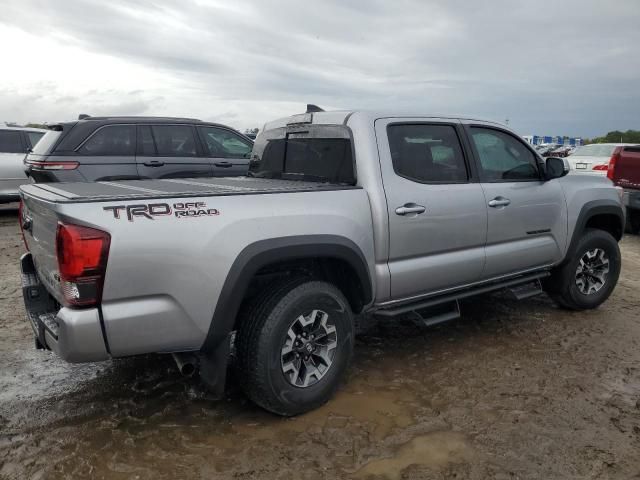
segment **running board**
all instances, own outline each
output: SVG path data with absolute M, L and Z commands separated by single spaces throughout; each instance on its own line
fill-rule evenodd
M 523 296 L 521 292 L 520 298 L 526 298 L 534 295 L 534 290 L 536 295 L 542 292 L 540 279 L 550 276 L 549 271 L 545 271 L 521 276 L 507 280 L 486 285 L 479 286 L 440 296 L 397 306 L 383 307 L 375 311 L 375 315 L 391 317 L 451 302 L 456 302 L 460 300 L 482 294 L 504 289 L 509 289 L 513 291 L 514 287 L 526 285 L 535 282 L 539 285 L 539 289 L 530 289 L 527 286 L 526 292 L 531 294 Z
M 518 285 L 508 288 L 509 291 L 516 300 L 521 300 L 535 296 L 543 293 L 542 285 L 539 278 L 532 282 L 525 284 Z
M 413 311 L 412 313 L 415 321 L 420 324 L 428 327 L 452 320 L 460 318 L 460 308 L 458 300 L 453 301 L 448 303 Z

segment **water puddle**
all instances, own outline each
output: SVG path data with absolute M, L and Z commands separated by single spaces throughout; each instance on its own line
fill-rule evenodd
M 382 476 L 391 480 L 400 479 L 405 469 L 413 465 L 436 467 L 441 467 L 451 463 L 457 463 L 469 461 L 473 458 L 474 452 L 466 441 L 464 435 L 453 432 L 434 432 L 426 435 L 419 436 L 400 446 L 392 457 L 379 459 L 371 461 L 355 472 L 354 478 L 365 478 L 371 475 Z

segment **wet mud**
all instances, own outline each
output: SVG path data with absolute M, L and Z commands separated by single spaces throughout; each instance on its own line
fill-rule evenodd
M 336 397 L 321 409 L 289 420 L 270 415 L 251 404 L 231 381 L 223 400 L 213 400 L 196 380 L 181 378 L 170 356 L 152 355 L 94 364 L 70 365 L 49 352 L 34 350 L 31 330 L 23 318 L 18 261 L 23 249 L 14 207 L 0 207 L 0 479 L 183 479 L 429 479 L 640 478 L 640 237 L 626 236 L 622 242 L 623 268 L 619 284 L 610 300 L 593 312 L 566 312 L 543 296 L 517 302 L 503 295 L 488 296 L 463 303 L 463 319 L 426 329 L 406 319 L 374 323 L 358 337 L 354 362 Z

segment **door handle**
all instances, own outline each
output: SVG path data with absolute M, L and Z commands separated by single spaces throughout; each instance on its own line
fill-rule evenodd
M 224 168 L 228 168 L 233 166 L 234 165 L 230 162 L 226 162 L 215 162 L 214 165 L 218 167 Z
M 164 165 L 165 163 L 161 161 L 157 161 L 153 160 L 155 161 L 144 162 L 143 164 L 148 167 L 159 167 Z
M 400 207 L 396 208 L 395 213 L 398 215 L 405 215 L 414 213 L 419 214 L 426 212 L 426 207 L 412 203 L 408 203 Z
M 509 205 L 511 203 L 509 199 L 499 196 L 488 202 L 488 206 L 494 208 L 505 207 Z

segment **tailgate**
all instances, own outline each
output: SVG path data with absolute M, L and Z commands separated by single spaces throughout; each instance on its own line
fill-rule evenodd
M 56 252 L 56 233 L 58 222 L 58 214 L 55 209 L 56 204 L 42 200 L 27 194 L 23 190 L 22 195 L 21 222 L 23 227 L 24 237 L 28 248 L 32 255 L 35 268 L 40 279 L 50 293 L 58 302 L 62 304 L 62 295 L 60 285 Z

